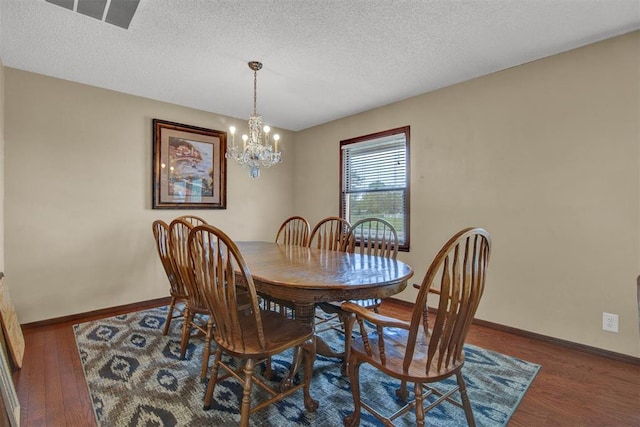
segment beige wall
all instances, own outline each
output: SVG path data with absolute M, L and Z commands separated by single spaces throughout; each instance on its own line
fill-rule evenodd
M 492 322 L 634 356 L 640 356 L 636 278 L 640 271 L 640 201 L 639 156 L 640 134 L 640 31 L 541 60 L 296 133 L 294 210 L 313 221 L 339 212 L 339 141 L 404 125 L 411 125 L 411 252 L 399 255 L 416 269 L 415 281 L 421 280 L 432 257 L 451 234 L 466 226 L 482 226 L 492 234 L 493 246 L 487 288 L 476 317 Z M 602 331 L 602 311 L 620 315 L 620 333 Z M 400 295 L 411 302 L 415 295 L 411 288 Z
M 21 323 L 25 323 L 161 297 L 168 295 L 168 283 L 158 259 L 151 228 L 152 221 L 158 218 L 168 221 L 187 210 L 151 210 L 152 119 L 156 118 L 225 131 L 233 123 L 242 130 L 246 123 L 244 119 L 235 119 L 12 69 L 7 67 L 5 71 L 6 211 L 6 273 L 11 280 L 13 300 Z M 247 170 L 231 163 L 228 168 L 227 210 L 193 211 L 224 230 L 234 239 L 274 239 L 279 225 L 293 210 L 291 132 L 278 130 L 282 135 L 283 165 L 262 171 L 260 179 L 251 179 Z
M 5 95 L 4 72 L 5 68 L 0 57 L 0 272 L 4 272 L 5 267 L 4 246 L 4 193 L 5 160 L 4 162 L 5 154 L 5 125 L 4 127 Z

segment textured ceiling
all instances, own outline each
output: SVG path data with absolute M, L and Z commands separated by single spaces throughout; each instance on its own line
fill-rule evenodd
M 0 0 L 0 60 L 10 67 L 244 119 L 251 113 L 253 98 L 253 75 L 246 62 L 257 59 L 265 64 L 258 74 L 258 111 L 270 125 L 291 130 L 299 130 L 370 109 L 621 34 L 640 29 L 640 0 L 433 0 L 429 1 L 353 0 L 268 0 L 141 0 L 127 30 L 41 0 Z

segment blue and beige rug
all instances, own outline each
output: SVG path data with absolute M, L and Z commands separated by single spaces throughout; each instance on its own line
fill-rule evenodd
M 238 424 L 242 385 L 230 379 L 217 386 L 212 410 L 203 411 L 202 402 L 206 387 L 199 379 L 203 341 L 191 339 L 185 360 L 179 360 L 180 321 L 173 320 L 168 336 L 161 335 L 167 308 L 162 307 L 74 325 L 77 345 L 98 424 L 104 426 L 230 426 Z M 477 424 L 481 426 L 505 426 L 541 366 L 467 344 L 464 373 Z M 257 426 L 341 426 L 343 418 L 354 410 L 347 376 L 341 376 L 339 362 L 319 356 L 316 360 L 311 392 L 321 406 L 312 414 L 305 412 L 301 391 L 252 415 L 251 424 Z M 400 406 L 396 401 L 395 392 L 399 383 L 365 365 L 361 365 L 361 396 L 379 408 L 388 407 L 390 413 Z M 466 425 L 463 410 L 445 402 L 427 414 L 426 425 L 449 426 Z M 292 354 L 285 354 L 274 359 L 273 364 L 281 378 L 288 370 Z M 333 330 L 322 334 L 330 345 L 340 350 L 343 336 Z M 363 410 L 361 426 L 374 426 L 380 423 Z M 397 425 L 416 425 L 413 413 L 396 420 Z M 264 396 L 258 387 L 254 387 L 253 397 L 260 401 Z

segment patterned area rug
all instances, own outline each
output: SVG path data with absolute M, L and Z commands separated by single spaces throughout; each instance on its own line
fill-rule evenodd
M 162 335 L 167 306 L 104 319 L 74 325 L 76 340 L 98 424 L 102 426 L 230 426 L 238 424 L 242 386 L 230 378 L 216 387 L 213 408 L 207 412 L 201 408 L 206 386 L 199 378 L 203 340 L 191 339 L 185 360 L 179 360 L 180 321 L 173 320 L 168 336 Z M 482 426 L 505 426 L 541 366 L 467 344 L 464 374 L 477 425 Z M 252 415 L 250 424 L 258 426 L 341 426 L 345 416 L 352 412 L 353 406 L 348 379 L 340 375 L 340 365 L 336 359 L 316 358 L 311 394 L 321 405 L 315 413 L 310 414 L 305 411 L 301 391 Z M 361 395 L 378 408 L 389 408 L 390 414 L 399 406 L 394 392 L 400 383 L 377 372 L 366 365 L 361 365 Z M 427 414 L 426 425 L 449 426 L 466 425 L 463 410 L 445 402 Z M 288 371 L 292 355 L 285 353 L 272 361 L 280 380 Z M 322 335 L 331 346 L 340 349 L 343 343 L 341 333 L 326 331 Z M 378 421 L 363 410 L 361 426 L 377 426 Z M 415 425 L 415 416 L 408 414 L 395 421 L 398 425 Z M 260 401 L 265 398 L 258 387 L 254 387 L 253 398 Z

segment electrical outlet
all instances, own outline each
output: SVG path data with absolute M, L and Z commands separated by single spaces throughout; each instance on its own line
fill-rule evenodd
M 602 328 L 603 330 L 618 333 L 618 315 L 609 313 L 603 312 L 603 323 Z

